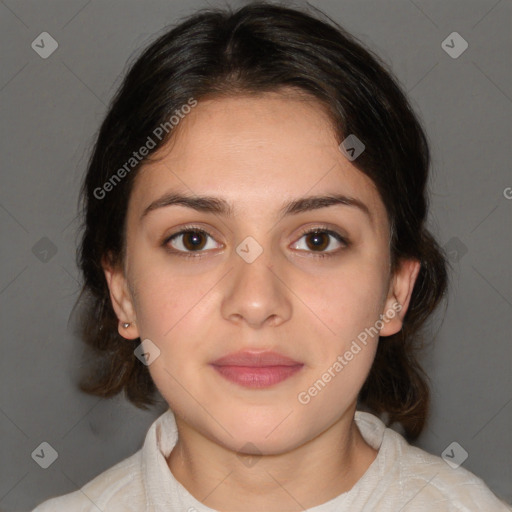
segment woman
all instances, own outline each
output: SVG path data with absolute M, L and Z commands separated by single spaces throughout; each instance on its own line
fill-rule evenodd
M 142 450 L 95 478 L 80 490 L 45 502 L 34 510 L 268 511 L 425 511 L 512 510 L 489 490 L 483 481 L 463 468 L 410 445 L 423 430 L 429 411 L 428 381 L 415 357 L 422 326 L 446 293 L 447 278 L 445 257 L 426 227 L 429 151 L 426 137 L 405 96 L 379 60 L 341 28 L 292 9 L 254 2 L 236 11 L 213 10 L 198 12 L 149 46 L 130 69 L 102 125 L 83 185 L 85 227 L 79 256 L 88 308 L 84 323 L 86 340 L 99 353 L 99 360 L 82 388 L 104 398 L 122 392 L 139 408 L 152 403 L 157 390 L 170 408 L 151 425 Z M 403 436 L 387 427 L 380 415 L 403 428 Z

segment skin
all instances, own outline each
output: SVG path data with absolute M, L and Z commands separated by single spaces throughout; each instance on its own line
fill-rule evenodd
M 351 489 L 375 459 L 377 452 L 365 442 L 354 421 L 357 397 L 373 362 L 378 341 L 377 335 L 306 405 L 298 402 L 298 393 L 308 390 L 349 347 L 356 336 L 400 302 L 402 310 L 386 322 L 379 336 L 388 336 L 400 331 L 420 265 L 416 260 L 403 261 L 397 273 L 391 276 L 389 246 L 390 227 L 385 208 L 374 184 L 341 153 L 328 117 L 316 101 L 296 94 L 270 93 L 202 100 L 180 124 L 174 138 L 137 175 L 129 202 L 126 227 L 126 256 L 123 266 L 115 269 L 104 262 L 104 269 L 119 322 L 131 322 L 128 328 L 119 327 L 120 334 L 128 339 L 149 339 L 160 349 L 160 355 L 149 367 L 151 377 L 175 414 L 180 439 L 168 459 L 169 468 L 180 483 L 205 505 L 220 511 L 262 511 L 297 511 L 317 506 Z M 208 363 L 240 349 L 277 351 L 305 364 L 298 374 L 268 389 L 247 389 L 224 379 Z M 157 208 L 142 216 L 147 206 L 168 192 L 215 196 L 230 202 L 236 214 L 232 217 L 197 211 L 178 204 Z M 283 203 L 300 197 L 335 193 L 357 198 L 369 208 L 370 216 L 352 206 L 337 205 L 281 217 L 278 213 Z M 189 236 L 179 236 L 165 245 L 165 240 L 190 223 L 209 232 L 212 236 L 199 236 L 202 256 L 188 258 L 178 255 L 195 250 Z M 250 235 L 264 251 L 250 264 L 240 257 L 235 248 Z M 301 229 L 315 227 L 333 229 L 350 240 L 348 247 L 325 233 L 317 249 L 313 235 L 302 235 Z M 322 258 L 314 256 L 322 252 L 333 256 Z

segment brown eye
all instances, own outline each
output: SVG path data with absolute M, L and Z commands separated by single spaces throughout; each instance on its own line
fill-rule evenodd
M 188 228 L 176 233 L 165 240 L 163 245 L 172 248 L 174 253 L 182 253 L 185 255 L 189 255 L 186 253 L 199 253 L 207 252 L 203 249 L 209 249 L 216 248 L 214 243 L 212 248 L 210 245 L 209 239 L 213 240 L 213 237 L 205 231 L 197 228 L 192 229 Z
M 184 232 L 182 240 L 183 244 L 186 249 L 191 251 L 198 250 L 202 249 L 206 243 L 206 239 L 203 233 L 199 232 L 193 232 Z
M 293 248 L 297 249 L 304 252 L 309 252 L 311 256 L 318 257 L 323 257 L 336 256 L 342 250 L 350 245 L 349 241 L 338 233 L 329 229 L 323 228 L 314 228 L 303 232 L 298 242 L 295 243 Z M 305 244 L 301 243 L 302 238 L 305 240 Z M 339 248 L 335 248 L 337 244 Z M 305 248 L 300 245 L 305 245 Z
M 314 232 L 312 233 L 308 233 L 306 237 L 306 243 L 308 247 L 312 250 L 318 250 L 323 251 L 329 246 L 330 242 L 330 238 L 328 234 L 324 232 Z

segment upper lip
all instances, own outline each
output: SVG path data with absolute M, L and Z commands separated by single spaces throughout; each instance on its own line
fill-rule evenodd
M 232 366 L 255 367 L 286 366 L 295 366 L 303 364 L 279 353 L 274 351 L 265 351 L 261 352 L 249 351 L 239 351 L 241 352 L 232 353 L 222 357 L 210 363 L 215 366 Z

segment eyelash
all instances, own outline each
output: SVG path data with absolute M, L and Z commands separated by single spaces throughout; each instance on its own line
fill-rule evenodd
M 169 248 L 168 246 L 169 242 L 182 235 L 189 233 L 198 233 L 213 238 L 211 234 L 203 229 L 192 225 L 183 227 L 184 228 L 179 231 L 168 237 L 167 236 L 161 245 L 169 252 L 178 256 L 188 258 L 199 258 L 203 256 L 204 251 L 192 251 L 186 252 Z M 350 241 L 338 233 L 325 227 L 316 227 L 302 231 L 298 240 L 309 234 L 317 234 L 324 233 L 333 237 L 347 248 L 350 246 Z M 335 251 L 321 252 L 316 253 L 315 251 L 311 252 L 311 257 L 318 258 L 334 257 L 337 256 L 341 249 Z

